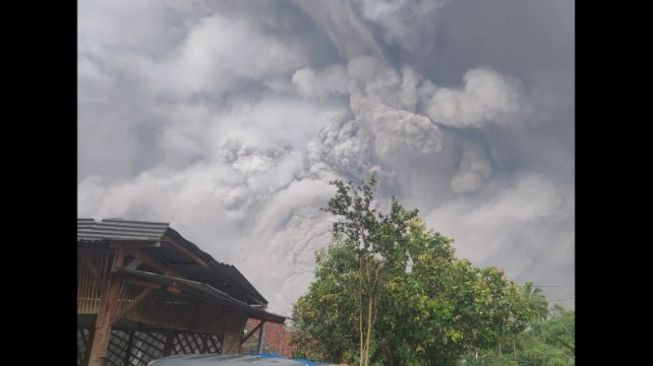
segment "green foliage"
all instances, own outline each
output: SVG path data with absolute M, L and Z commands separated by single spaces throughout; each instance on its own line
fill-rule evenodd
M 547 320 L 535 320 L 528 329 L 514 337 L 515 343 L 511 345 L 503 344 L 506 351 L 501 355 L 494 349 L 476 353 L 469 353 L 464 358 L 464 365 L 469 366 L 504 364 L 509 360 L 516 365 L 535 366 L 570 366 L 575 364 L 575 328 L 574 324 L 575 316 L 574 312 L 565 310 L 556 305 Z
M 418 216 L 417 210 L 406 210 L 393 197 L 389 213 L 378 212 L 373 206 L 375 181 L 373 176 L 368 183 L 360 187 L 336 181 L 337 194 L 330 200 L 326 209 L 338 218 L 333 230 L 333 241 L 328 249 L 317 254 L 316 278 L 305 295 L 298 300 L 293 310 L 296 332 L 293 342 L 299 346 L 299 356 L 365 365 L 441 365 L 456 364 L 464 353 L 493 349 L 513 340 L 532 320 L 542 316 L 547 305 L 545 300 L 531 284 L 522 291 L 497 268 L 476 268 L 469 261 L 454 258 L 453 240 L 428 229 Z
M 528 281 L 530 282 L 526 282 L 522 289 L 522 295 L 529 306 L 531 312 L 531 316 L 538 320 L 545 320 L 548 316 L 549 313 L 548 308 L 548 303 L 546 299 L 539 288 L 535 288 L 532 282 Z

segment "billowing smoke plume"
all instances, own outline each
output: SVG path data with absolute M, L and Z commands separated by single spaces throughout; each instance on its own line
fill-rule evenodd
M 263 1 L 254 3 L 235 1 L 146 1 L 132 2 L 88 0 L 80 2 L 79 52 L 79 164 L 78 209 L 80 217 L 117 217 L 171 222 L 172 226 L 219 260 L 235 264 L 270 301 L 270 310 L 286 314 L 314 277 L 314 252 L 329 245 L 332 218 L 320 210 L 335 190 L 327 183 L 335 179 L 361 181 L 376 173 L 380 181 L 379 199 L 383 202 L 393 195 L 410 207 L 418 207 L 430 226 L 456 239 L 458 254 L 481 264 L 501 265 L 516 279 L 569 284 L 573 278 L 573 164 L 568 164 L 574 146 L 560 145 L 558 135 L 566 135 L 572 127 L 565 105 L 534 78 L 523 79 L 482 59 L 455 77 L 439 78 L 437 63 L 430 68 L 402 61 L 403 54 L 438 40 L 431 31 L 447 13 L 458 14 L 462 1 Z

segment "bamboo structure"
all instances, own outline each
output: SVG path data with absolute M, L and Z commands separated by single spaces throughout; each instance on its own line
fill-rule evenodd
M 78 350 L 77 365 L 92 366 L 144 366 L 153 359 L 175 354 L 238 353 L 244 337 L 243 332 L 247 318 L 283 323 L 284 317 L 266 312 L 267 302 L 236 268 L 217 261 L 184 238 L 167 224 L 113 219 L 97 222 L 92 219 L 78 219 L 78 296 L 77 301 L 78 323 L 77 332 Z

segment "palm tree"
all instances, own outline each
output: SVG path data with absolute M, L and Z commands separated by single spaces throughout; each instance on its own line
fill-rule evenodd
M 534 287 L 532 282 L 527 281 L 522 288 L 522 296 L 526 299 L 528 306 L 536 315 L 536 320 L 545 320 L 548 316 L 549 312 L 548 308 L 549 304 L 542 292 L 541 288 Z
M 526 306 L 535 314 L 535 322 L 540 322 L 547 319 L 549 312 L 548 308 L 549 306 L 548 302 L 543 294 L 541 289 L 534 286 L 532 282 L 527 281 L 522 288 L 521 295 L 526 302 Z M 512 339 L 513 353 L 514 358 L 517 359 L 517 353 L 515 337 L 517 335 L 513 335 Z

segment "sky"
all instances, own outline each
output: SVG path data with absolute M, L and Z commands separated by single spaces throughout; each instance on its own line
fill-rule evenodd
M 329 245 L 332 218 L 320 210 L 334 193 L 333 179 L 360 182 L 375 174 L 380 182 L 377 193 L 381 207 L 394 195 L 406 208 L 417 208 L 429 228 L 455 239 L 456 255 L 480 266 L 499 266 L 516 282 L 534 281 L 552 301 L 574 308 L 574 167 L 574 3 L 570 0 L 276 0 L 272 1 L 80 0 L 78 4 L 78 216 L 169 222 L 178 232 L 220 261 L 235 265 L 270 302 L 268 310 L 290 316 L 293 302 L 306 291 L 314 276 L 315 251 Z

